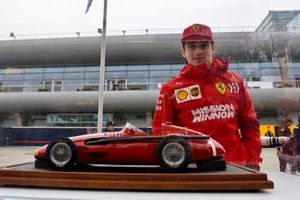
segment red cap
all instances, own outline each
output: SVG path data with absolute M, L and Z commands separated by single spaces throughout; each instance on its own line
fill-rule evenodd
M 183 34 L 181 40 L 181 42 L 191 41 L 206 40 L 213 40 L 212 33 L 210 27 L 207 26 L 202 24 L 194 24 L 184 29 Z

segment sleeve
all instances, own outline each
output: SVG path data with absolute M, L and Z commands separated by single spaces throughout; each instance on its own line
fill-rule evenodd
M 252 102 L 249 94 L 247 91 L 245 86 L 241 80 L 240 88 L 241 86 L 240 95 L 240 104 L 238 112 L 238 120 L 242 143 L 247 151 L 248 151 L 248 156 L 247 165 L 251 165 L 258 166 L 262 159 L 260 157 L 262 146 L 260 138 L 259 125 L 259 123 L 256 117 L 256 113 Z
M 157 132 L 161 130 L 161 123 L 166 122 L 172 122 L 173 124 L 173 115 L 174 111 L 173 100 L 173 93 L 171 88 L 166 84 L 164 84 L 161 89 L 158 98 L 155 109 L 154 118 L 153 116 L 152 132 Z

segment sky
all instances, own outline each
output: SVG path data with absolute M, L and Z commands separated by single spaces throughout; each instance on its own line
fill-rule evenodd
M 215 28 L 220 27 L 257 27 L 267 15 L 269 10 L 300 10 L 300 0 L 108 0 L 107 21 L 107 31 L 132 30 L 143 30 L 148 29 L 152 30 L 161 29 L 176 29 L 180 30 L 194 23 L 203 23 Z M 79 32 L 87 32 L 94 31 L 102 27 L 103 7 L 104 0 L 94 0 L 87 15 L 85 12 L 88 0 L 0 0 L 0 36 L 7 35 L 12 31 L 17 35 L 58 33 Z

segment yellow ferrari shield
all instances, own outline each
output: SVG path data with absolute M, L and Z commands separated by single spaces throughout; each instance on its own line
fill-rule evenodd
M 200 32 L 200 28 L 199 24 L 196 24 L 192 26 L 192 29 L 193 33 L 197 33 Z
M 226 87 L 224 83 L 219 82 L 215 84 L 216 88 L 221 94 L 225 94 L 226 90 Z

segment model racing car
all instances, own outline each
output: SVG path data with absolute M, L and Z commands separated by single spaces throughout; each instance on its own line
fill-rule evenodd
M 197 169 L 206 169 L 223 170 L 227 167 L 223 158 L 225 151 L 221 144 L 204 134 L 190 129 L 169 124 L 162 124 L 162 130 L 157 133 L 148 134 L 129 123 L 127 123 L 120 132 L 108 132 L 92 134 L 88 134 L 66 138 L 61 138 L 39 148 L 35 152 L 35 167 L 47 165 L 54 168 L 63 170 L 82 165 L 89 164 L 133 165 L 159 165 L 164 171 L 182 171 L 187 169 L 190 163 L 196 163 Z

